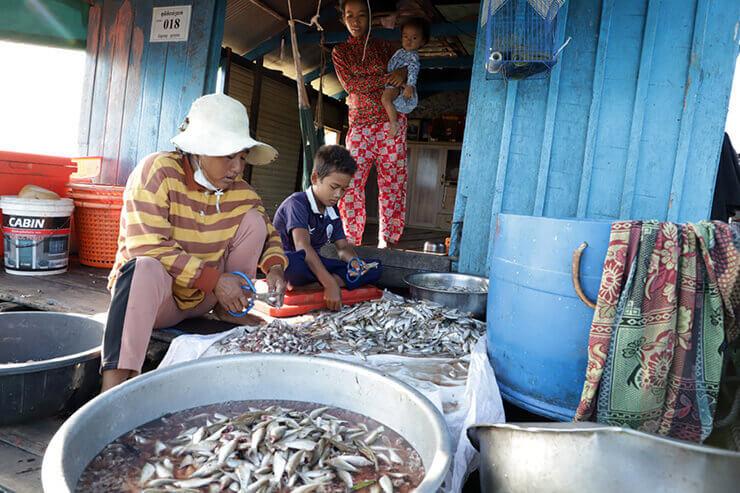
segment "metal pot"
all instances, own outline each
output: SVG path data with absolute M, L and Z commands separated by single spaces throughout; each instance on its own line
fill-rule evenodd
M 423 251 L 427 253 L 446 253 L 446 248 L 444 243 L 439 242 L 425 241 L 423 248 Z
M 428 300 L 451 308 L 455 308 L 472 314 L 476 318 L 485 320 L 488 289 L 488 278 L 464 274 L 450 273 L 416 273 L 408 276 L 404 279 L 410 289 L 410 294 L 413 299 Z M 469 289 L 474 292 L 456 292 L 452 290 L 456 287 Z
M 73 492 L 83 470 L 104 446 L 126 432 L 169 413 L 205 405 L 234 400 L 298 400 L 334 406 L 365 415 L 396 431 L 412 445 L 420 455 L 426 471 L 425 477 L 416 492 L 436 492 L 448 471 L 451 458 L 451 441 L 442 415 L 423 395 L 405 384 L 362 366 L 325 358 L 290 355 L 251 354 L 208 358 L 176 365 L 137 377 L 95 398 L 67 420 L 50 442 L 43 459 L 42 482 L 44 491 L 48 493 Z
M 83 315 L 45 312 L 9 312 L 0 314 L 0 397 L 0 426 L 52 416 L 64 411 L 73 410 L 99 391 L 100 352 L 103 333 L 103 324 Z
M 642 491 L 674 493 L 736 491 L 740 480 L 740 453 L 665 438 L 625 428 L 604 426 L 593 423 L 534 423 L 530 424 L 503 424 L 474 426 L 468 429 L 468 437 L 481 454 L 480 467 L 481 491 L 508 493 L 534 491 L 545 491 L 553 493 L 580 491 L 598 491 L 602 493 L 622 493 L 632 491 Z

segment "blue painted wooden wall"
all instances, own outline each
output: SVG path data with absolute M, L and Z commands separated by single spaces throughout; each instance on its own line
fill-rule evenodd
M 220 55 L 226 0 L 99 0 L 90 8 L 87 51 L 88 55 L 80 132 L 80 155 L 104 156 L 99 182 L 106 184 L 124 184 L 131 170 L 141 158 L 154 151 L 172 149 L 169 141 L 186 115 L 192 101 L 201 95 L 213 91 Z M 187 42 L 149 43 L 153 7 L 192 4 L 190 28 Z
M 454 222 L 452 253 L 459 255 L 458 271 L 487 275 L 494 218 L 500 212 L 552 217 L 623 218 L 695 221 L 709 216 L 718 160 L 740 36 L 740 0 L 569 0 L 561 13 L 559 38 L 573 37 L 549 79 L 504 82 L 484 79 L 485 31 L 479 27 Z

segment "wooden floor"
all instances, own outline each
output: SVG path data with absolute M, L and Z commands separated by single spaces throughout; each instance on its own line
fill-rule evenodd
M 106 312 L 110 299 L 110 295 L 106 288 L 108 269 L 98 269 L 82 266 L 75 259 L 71 259 L 69 272 L 64 274 L 48 276 L 21 276 L 9 274 L 0 268 L 0 302 L 9 302 L 23 305 L 36 310 L 76 313 L 91 315 Z
M 426 241 L 439 242 L 443 243 L 445 238 L 449 236 L 449 232 L 428 229 L 414 228 L 406 228 L 402 237 L 398 244 L 398 248 L 404 250 L 418 251 L 421 252 Z M 363 237 L 363 245 L 372 246 L 377 245 L 378 229 L 378 224 L 367 223 Z

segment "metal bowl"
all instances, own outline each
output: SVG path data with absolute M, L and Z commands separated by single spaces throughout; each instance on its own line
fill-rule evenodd
M 43 460 L 42 483 L 46 493 L 72 493 L 86 465 L 109 443 L 126 432 L 169 413 L 205 405 L 235 400 L 297 400 L 338 407 L 367 416 L 394 430 L 407 440 L 420 455 L 427 474 L 416 492 L 436 492 L 447 474 L 451 458 L 451 441 L 442 415 L 423 395 L 405 384 L 362 366 L 325 358 L 290 355 L 251 354 L 214 357 L 176 365 L 140 376 L 95 398 L 67 420 L 50 442 Z
M 99 389 L 99 378 L 100 353 L 104 324 L 82 315 L 44 312 L 9 312 L 0 314 L 0 426 L 51 416 L 74 409 L 93 396 Z
M 596 491 L 607 493 L 642 491 L 674 493 L 736 491 L 740 480 L 740 453 L 684 442 L 624 428 L 587 423 L 549 423 L 505 424 L 478 425 L 468 428 L 468 437 L 481 454 L 480 469 L 481 491 L 498 492 L 545 491 L 555 493 L 579 491 Z
M 431 301 L 451 308 L 455 308 L 472 314 L 476 318 L 485 320 L 486 308 L 489 282 L 487 278 L 465 274 L 449 273 L 416 273 L 408 276 L 404 279 L 410 288 L 411 298 Z M 454 288 L 466 289 L 471 292 L 455 292 Z

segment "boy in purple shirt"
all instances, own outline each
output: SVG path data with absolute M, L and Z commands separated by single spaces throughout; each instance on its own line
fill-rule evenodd
M 343 146 L 327 145 L 318 150 L 314 159 L 314 167 L 311 178 L 312 185 L 304 192 L 297 192 L 285 199 L 276 212 L 273 223 L 280 235 L 289 264 L 284 277 L 293 288 L 318 282 L 324 287 L 324 298 L 330 310 L 341 310 L 341 287 L 352 289 L 378 281 L 382 269 L 379 263 L 356 278 L 347 275 L 349 262 L 358 256 L 346 238 L 336 205 L 344 194 L 356 170 L 356 163 L 350 154 Z M 319 250 L 330 241 L 336 246 L 339 260 L 328 259 L 319 255 Z

